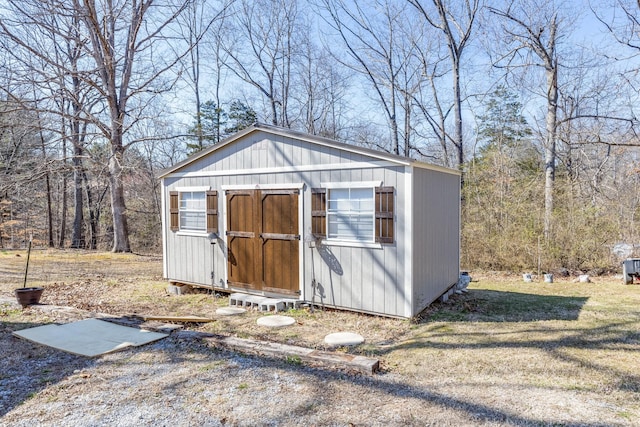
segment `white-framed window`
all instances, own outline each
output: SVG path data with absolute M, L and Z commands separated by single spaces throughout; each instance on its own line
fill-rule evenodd
M 196 231 L 206 232 L 206 195 L 205 191 L 184 191 L 179 193 L 179 230 Z
M 326 243 L 342 246 L 378 247 L 383 244 L 394 244 L 394 200 L 395 188 L 389 186 L 383 187 L 380 181 L 372 182 L 344 182 L 322 183 L 320 188 L 311 188 L 311 233 L 315 238 L 326 239 Z
M 327 196 L 327 208 L 326 212 L 327 226 L 327 240 L 334 240 L 360 242 L 374 242 L 374 223 L 375 219 L 374 204 L 374 190 L 372 186 L 368 188 L 329 188 Z
M 207 187 L 183 187 L 169 192 L 170 231 L 174 231 L 197 235 L 208 233 L 217 233 L 218 229 L 217 195 L 217 191 L 212 191 Z

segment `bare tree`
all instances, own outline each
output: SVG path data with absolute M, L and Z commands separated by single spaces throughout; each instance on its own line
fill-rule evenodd
M 184 64 L 186 78 L 195 98 L 195 119 L 194 132 L 197 139 L 197 147 L 198 151 L 205 147 L 205 138 L 203 132 L 202 115 L 203 94 L 202 82 L 208 80 L 206 70 L 207 66 L 213 63 L 214 98 L 218 111 L 217 123 L 221 123 L 220 96 L 220 86 L 222 78 L 221 35 L 224 31 L 225 20 L 230 1 L 220 4 L 220 10 L 215 10 L 211 1 L 203 0 L 194 0 L 188 3 L 186 12 L 178 20 L 179 25 L 178 29 L 187 43 L 191 48 Z M 214 143 L 219 142 L 221 133 L 220 126 L 216 129 Z M 208 60 L 203 60 L 204 56 Z
M 453 142 L 457 152 L 457 166 L 461 169 L 465 159 L 464 155 L 462 106 L 463 97 L 461 89 L 460 76 L 463 54 L 470 41 L 480 6 L 480 0 L 465 0 L 461 2 L 458 9 L 454 4 L 441 0 L 432 0 L 432 9 L 425 6 L 424 1 L 416 0 L 408 0 L 418 11 L 428 24 L 441 32 L 444 37 L 448 51 L 451 64 L 454 120 L 454 137 Z
M 347 106 L 346 99 L 349 77 L 336 66 L 330 53 L 307 40 L 304 44 L 304 50 L 301 54 L 301 60 L 295 69 L 298 76 L 297 80 L 301 90 L 293 96 L 299 97 L 297 101 L 301 108 L 300 114 L 303 128 L 306 132 L 335 139 L 342 139 L 341 131 L 345 125 L 344 117 Z
M 382 108 L 390 129 L 391 143 L 391 151 L 397 154 L 401 153 L 400 146 L 400 134 L 398 114 L 398 76 L 403 65 L 403 59 L 397 57 L 396 50 L 400 30 L 404 24 L 404 8 L 396 2 L 382 2 L 375 0 L 367 2 L 348 3 L 342 0 L 322 0 L 321 4 L 328 15 L 326 21 L 336 32 L 348 54 L 345 59 L 342 49 L 334 50 L 334 58 L 348 68 L 362 75 L 367 79 L 375 93 L 375 98 Z
M 184 11 L 189 2 L 174 0 L 110 0 L 105 2 L 92 0 L 74 0 L 62 3 L 55 1 L 9 0 L 10 13 L 0 21 L 0 26 L 5 40 L 9 40 L 25 54 L 34 56 L 46 63 L 46 68 L 52 76 L 64 75 L 96 94 L 99 103 L 90 111 L 85 104 L 76 105 L 78 98 L 71 84 L 65 95 L 71 106 L 70 111 L 49 109 L 48 113 L 57 114 L 73 123 L 71 135 L 79 135 L 78 123 L 88 124 L 96 141 L 100 138 L 109 143 L 108 176 L 114 236 L 113 252 L 127 252 L 131 250 L 129 239 L 123 181 L 126 149 L 138 141 L 127 134 L 133 125 L 149 118 L 147 107 L 158 95 L 172 88 L 176 77 L 171 78 L 168 72 L 190 51 L 191 45 L 168 38 L 176 34 L 176 20 Z M 61 19 L 71 16 L 77 17 L 78 44 L 71 46 L 81 59 L 76 65 L 49 54 L 62 44 L 73 39 L 61 31 L 56 42 L 40 44 L 20 30 L 37 29 L 49 22 L 42 18 L 48 15 Z M 42 89 L 43 94 L 53 99 L 58 95 Z M 81 143 L 73 145 L 77 151 Z
M 169 27 L 184 10 L 187 2 L 168 2 L 162 4 L 147 0 L 97 2 L 93 0 L 84 0 L 80 7 L 81 15 L 89 40 L 87 53 L 93 56 L 96 80 L 92 72 L 89 82 L 104 97 L 107 116 L 93 115 L 93 122 L 109 142 L 111 151 L 108 165 L 114 237 L 113 252 L 130 252 L 130 247 L 122 173 L 126 146 L 125 135 L 131 123 L 141 119 L 144 109 L 144 93 L 149 92 L 155 93 L 169 89 L 170 85 L 161 80 L 161 76 L 175 65 L 181 57 L 188 53 L 188 49 L 177 55 L 168 55 L 163 61 L 159 61 L 154 53 Z
M 231 14 L 233 19 L 222 48 L 227 57 L 225 64 L 230 72 L 257 90 L 267 103 L 271 122 L 275 125 L 291 127 L 290 107 L 292 76 L 292 66 L 298 51 L 296 35 L 305 31 L 300 25 L 297 0 L 242 0 L 237 2 Z
M 506 67 L 540 67 L 544 70 L 545 80 L 545 89 L 544 93 L 546 106 L 544 143 L 544 162 L 545 178 L 544 201 L 545 210 L 544 215 L 544 236 L 547 241 L 550 237 L 552 223 L 554 203 L 554 186 L 556 167 L 556 141 L 558 121 L 558 78 L 559 70 L 558 45 L 560 38 L 560 27 L 562 23 L 558 7 L 552 2 L 532 0 L 527 2 L 510 2 L 502 9 L 490 8 L 491 12 L 501 19 L 501 26 L 505 39 L 506 51 L 501 53 L 496 61 L 496 65 Z

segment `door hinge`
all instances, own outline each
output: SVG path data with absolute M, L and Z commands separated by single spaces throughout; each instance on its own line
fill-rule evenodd
M 212 270 L 211 274 L 211 278 L 212 280 L 215 279 L 215 274 Z

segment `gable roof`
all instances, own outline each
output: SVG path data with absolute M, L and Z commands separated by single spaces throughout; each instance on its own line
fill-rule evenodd
M 255 123 L 249 127 L 244 129 L 205 149 L 170 167 L 160 171 L 158 178 L 163 178 L 196 161 L 201 158 L 205 157 L 211 153 L 229 145 L 249 134 L 260 131 L 275 135 L 293 138 L 314 144 L 346 151 L 358 154 L 369 156 L 380 160 L 384 160 L 406 166 L 411 166 L 460 175 L 460 171 L 442 166 L 422 162 L 406 157 L 386 152 L 343 143 L 327 138 L 277 126 L 259 123 Z

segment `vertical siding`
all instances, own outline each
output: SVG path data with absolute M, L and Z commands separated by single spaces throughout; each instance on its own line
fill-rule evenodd
M 315 273 L 315 279 L 323 289 L 323 299 L 316 296 L 315 303 L 360 311 L 398 316 L 404 316 L 404 297 L 397 294 L 403 291 L 405 283 L 403 252 L 397 242 L 391 245 L 384 245 L 380 248 L 366 248 L 324 245 L 314 250 L 305 245 L 305 294 L 310 302 L 313 292 L 311 285 Z M 305 175 L 313 187 L 322 182 L 382 181 L 384 185 L 396 186 L 396 204 L 404 203 L 405 197 L 403 167 L 391 167 L 389 168 L 375 168 L 313 172 Z M 397 240 L 403 239 L 404 228 L 401 219 L 396 221 Z M 306 233 L 310 233 L 310 214 L 307 209 L 304 220 Z M 310 206 L 310 194 L 305 199 L 305 206 Z M 344 161 L 352 161 L 345 156 Z
M 460 178 L 456 175 L 435 171 L 415 168 L 413 179 L 413 255 L 413 315 L 417 314 L 437 298 L 452 285 L 456 283 L 459 273 L 460 203 Z

